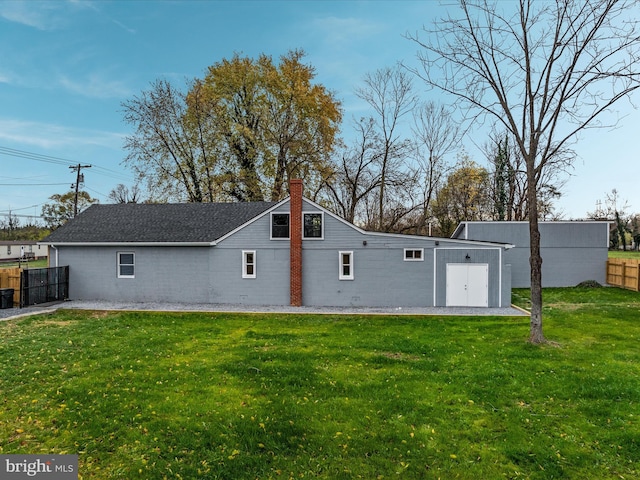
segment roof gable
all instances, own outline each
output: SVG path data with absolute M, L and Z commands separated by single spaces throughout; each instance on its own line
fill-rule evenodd
M 199 203 L 177 204 L 135 204 L 93 205 L 65 225 L 56 230 L 43 240 L 44 243 L 210 243 L 230 233 L 278 203 L 274 202 L 251 202 L 249 203 Z

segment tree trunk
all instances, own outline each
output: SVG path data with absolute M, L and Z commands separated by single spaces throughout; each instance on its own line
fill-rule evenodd
M 546 340 L 543 334 L 542 309 L 542 259 L 540 251 L 540 237 L 538 216 L 537 189 L 533 165 L 527 165 L 527 172 L 529 189 L 528 191 L 529 230 L 530 236 L 530 240 L 531 302 L 530 331 L 529 342 L 536 344 L 546 343 Z

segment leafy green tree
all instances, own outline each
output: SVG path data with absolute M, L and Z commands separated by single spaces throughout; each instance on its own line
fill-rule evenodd
M 490 176 L 488 171 L 464 155 L 446 179 L 443 187 L 437 192 L 433 208 L 435 216 L 439 223 L 440 235 L 445 236 L 450 236 L 458 224 L 463 221 L 469 221 L 486 220 L 492 216 L 492 202 L 489 194 L 490 188 Z
M 55 194 L 48 198 L 53 201 L 42 206 L 42 216 L 47 226 L 53 230 L 63 225 L 74 217 L 75 191 L 71 191 L 64 194 Z M 80 191 L 78 194 L 78 200 L 77 211 L 80 213 L 91 205 L 99 201 L 93 198 L 85 191 Z
M 128 152 L 125 162 L 146 185 L 152 200 L 185 200 L 191 202 L 208 202 L 232 199 L 239 201 L 279 200 L 287 195 L 289 178 L 303 178 L 308 189 L 317 191 L 332 173 L 330 155 L 333 150 L 341 118 L 340 102 L 326 88 L 314 82 L 315 72 L 311 66 L 303 63 L 304 52 L 295 50 L 281 57 L 278 64 L 265 54 L 256 59 L 236 55 L 210 66 L 204 78 L 191 80 L 186 93 L 178 90 L 166 80 L 158 80 L 146 91 L 123 104 L 125 122 L 137 127 L 135 133 L 126 139 L 125 148 Z
M 339 102 L 324 86 L 313 83 L 315 69 L 303 63 L 304 52 L 295 50 L 280 58 L 280 64 L 275 64 L 270 56 L 262 55 L 256 60 L 236 55 L 230 60 L 224 60 L 210 67 L 204 79 L 196 82 L 189 96 L 189 106 L 191 111 L 197 108 L 208 112 L 212 120 L 209 145 L 213 147 L 221 164 L 218 182 L 224 193 L 239 201 L 280 200 L 288 194 L 288 180 L 295 177 L 303 179 L 307 189 L 318 190 L 332 173 L 330 158 L 342 116 Z M 196 89 L 199 93 L 197 97 L 193 93 Z

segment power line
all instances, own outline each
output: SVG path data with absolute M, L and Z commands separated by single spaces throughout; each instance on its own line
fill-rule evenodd
M 33 205 L 25 207 L 15 208 L 16 209 L 11 208 L 7 211 L 4 211 L 0 210 L 0 214 L 3 214 L 9 212 L 24 210 L 34 208 L 40 207 L 45 204 L 37 204 Z
M 70 167 L 75 166 L 79 163 L 78 162 L 63 158 L 15 149 L 7 147 L 0 146 L 0 155 L 4 155 L 57 165 Z M 119 180 L 126 181 L 131 181 L 132 177 L 112 169 L 92 164 L 91 166 L 95 168 L 98 174 Z
M 6 147 L 0 146 L 0 154 L 39 161 L 49 163 L 60 165 L 68 165 L 74 163 L 69 160 L 63 159 L 63 158 L 29 152 Z
M 23 218 L 33 218 L 44 219 L 44 217 L 40 215 L 14 214 L 11 212 L 0 212 L 0 216 L 7 216 Z
M 0 186 L 49 186 L 66 185 L 69 183 L 67 182 L 63 182 L 65 183 L 0 183 Z

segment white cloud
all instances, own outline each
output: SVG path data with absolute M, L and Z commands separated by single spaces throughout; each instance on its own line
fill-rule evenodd
M 0 83 L 4 83 L 7 84 L 11 83 L 12 77 L 12 75 L 8 73 L 0 71 Z
M 93 1 L 81 0 L 69 0 L 71 5 L 75 6 L 80 10 L 89 10 L 119 27 L 120 28 L 131 34 L 135 34 L 136 30 L 128 26 L 122 22 L 104 13 L 99 3 Z
M 123 82 L 116 80 L 111 80 L 97 73 L 93 73 L 83 78 L 74 79 L 66 75 L 60 75 L 58 81 L 61 86 L 70 92 L 87 97 L 104 99 L 111 98 L 120 98 L 129 96 L 132 92 Z
M 64 3 L 47 1 L 46 2 L 36 1 L 5 1 L 0 3 L 0 17 L 11 22 L 17 23 L 40 30 L 55 30 L 61 27 L 67 23 L 64 13 Z
M 7 142 L 25 149 L 36 147 L 48 150 L 71 147 L 78 148 L 84 146 L 96 146 L 117 149 L 121 149 L 125 134 L 113 132 L 82 129 L 55 124 L 0 118 L 0 141 Z

